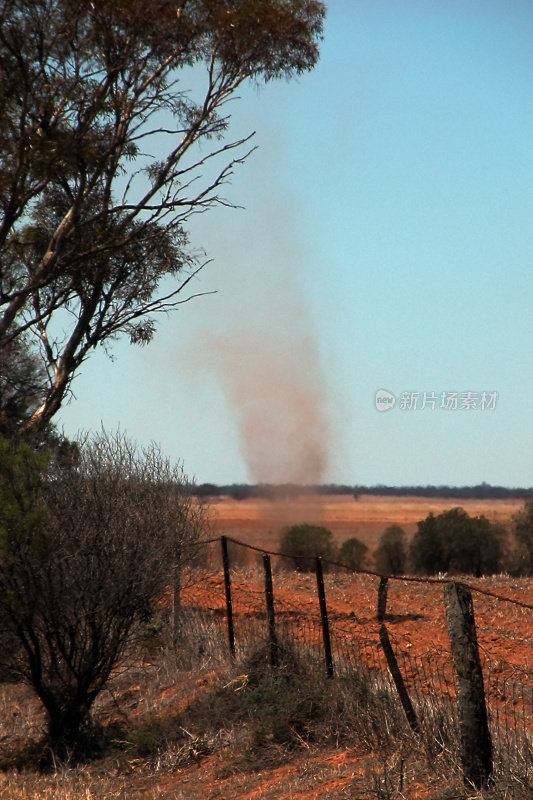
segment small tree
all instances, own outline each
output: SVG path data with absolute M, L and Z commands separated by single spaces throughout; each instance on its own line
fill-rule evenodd
M 286 557 L 285 562 L 292 566 L 296 571 L 303 572 L 313 571 L 315 567 L 315 560 L 317 556 L 327 559 L 332 559 L 335 553 L 332 532 L 325 527 L 306 523 L 291 525 L 283 529 L 280 540 L 280 550 Z
M 436 516 L 430 513 L 425 520 L 417 523 L 418 529 L 411 543 L 411 560 L 415 571 L 425 574 L 434 574 L 439 572 L 472 574 L 478 576 L 494 574 L 500 570 L 502 554 L 503 530 L 498 524 L 492 523 L 484 516 L 470 517 L 464 509 L 457 507 L 446 511 Z
M 402 527 L 395 525 L 391 525 L 386 528 L 381 535 L 379 543 L 374 555 L 376 568 L 378 572 L 389 575 L 400 575 L 406 573 L 407 565 L 407 551 L 405 541 L 405 532 Z
M 521 575 L 533 575 L 533 499 L 529 499 L 524 505 L 512 518 L 512 531 L 515 542 L 515 551 L 512 557 L 512 572 Z
M 28 682 L 39 696 L 47 713 L 49 743 L 60 757 L 86 750 L 90 743 L 91 707 L 142 621 L 149 613 L 155 600 L 170 580 L 179 549 L 196 531 L 190 525 L 189 487 L 180 468 L 172 467 L 155 446 L 140 451 L 121 434 L 110 436 L 103 434 L 82 441 L 75 455 L 51 459 L 45 471 L 42 455 L 36 455 L 23 445 L 11 449 L 4 443 L 0 478 L 0 496 L 3 501 L 0 512 L 0 619 L 9 638 L 19 646 L 1 654 L 12 674 Z
M 365 544 L 355 537 L 353 537 L 344 541 L 341 546 L 338 555 L 338 559 L 340 563 L 344 564 L 352 569 L 357 570 L 363 569 L 367 558 L 368 548 L 366 544 Z

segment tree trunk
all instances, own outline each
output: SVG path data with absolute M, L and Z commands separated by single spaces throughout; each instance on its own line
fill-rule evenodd
M 90 710 L 85 704 L 81 706 L 65 708 L 47 708 L 48 714 L 48 739 L 54 757 L 66 762 L 91 755 L 94 749 L 94 743 L 91 736 L 91 721 Z

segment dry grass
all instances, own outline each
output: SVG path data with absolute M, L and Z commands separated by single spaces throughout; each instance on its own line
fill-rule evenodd
M 36 746 L 28 747 L 28 741 L 38 742 L 42 720 L 29 692 L 20 686 L 2 687 L 1 701 L 3 769 L 0 773 L 0 798 L 12 800 L 142 800 L 231 800 L 240 798 L 324 800 L 527 800 L 533 788 L 523 781 L 516 761 L 513 774 L 500 768 L 493 787 L 485 792 L 469 791 L 463 787 L 457 757 L 457 732 L 447 708 L 435 705 L 430 715 L 426 709 L 423 733 L 419 738 L 408 728 L 396 698 L 387 683 L 370 683 L 364 672 L 356 669 L 328 681 L 319 666 L 288 645 L 281 650 L 279 666 L 274 672 L 268 665 L 265 648 L 252 648 L 235 665 L 208 655 L 193 669 L 183 669 L 174 655 L 162 647 L 128 670 L 120 673 L 99 700 L 96 714 L 107 725 L 108 743 L 102 758 L 74 769 L 58 765 L 56 771 L 41 773 L 35 764 Z M 521 752 L 524 763 L 532 753 Z M 224 652 L 224 642 L 220 642 L 219 654 Z

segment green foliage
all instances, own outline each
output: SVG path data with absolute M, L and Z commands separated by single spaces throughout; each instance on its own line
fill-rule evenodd
M 365 544 L 355 537 L 353 537 L 344 541 L 341 546 L 338 555 L 339 562 L 346 565 L 352 569 L 356 570 L 363 569 L 367 558 L 368 548 L 366 544 Z
M 405 540 L 405 532 L 402 527 L 395 525 L 391 525 L 386 528 L 382 534 L 377 548 L 374 554 L 376 570 L 382 574 L 393 575 L 398 575 L 405 574 L 407 570 L 407 550 Z
M 284 527 L 280 540 L 280 550 L 286 557 L 285 562 L 299 572 L 306 572 L 313 571 L 315 567 L 315 560 L 317 556 L 326 559 L 333 559 L 335 552 L 332 533 L 326 527 L 304 523 Z M 324 568 L 328 567 L 325 563 Z
M 499 525 L 492 523 L 484 516 L 470 517 L 464 509 L 456 507 L 434 516 L 431 512 L 427 518 L 417 523 L 418 529 L 411 543 L 410 553 L 413 567 L 416 572 L 424 574 L 448 573 L 453 574 L 471 574 L 478 577 L 497 573 L 501 568 L 503 549 L 503 531 Z
M 324 676 L 321 663 L 317 672 L 316 663 L 300 656 L 290 640 L 281 639 L 279 643 L 279 665 L 274 668 L 269 665 L 269 645 L 265 643 L 251 649 L 237 669 L 239 674 L 232 680 L 224 679 L 223 684 L 215 687 L 188 708 L 183 716 L 182 725 L 194 734 L 231 729 L 238 730 L 239 752 L 238 760 L 248 768 L 260 765 L 266 761 L 283 759 L 293 751 L 321 737 L 320 730 L 330 712 L 330 693 L 333 683 Z
M 0 349 L 0 434 L 9 437 L 15 435 L 24 422 L 37 410 L 45 394 L 47 382 L 47 375 L 42 362 L 26 337 L 21 335 L 19 339 L 5 343 Z
M 251 729 L 249 748 L 254 749 L 268 745 L 278 745 L 289 748 L 299 745 L 301 741 L 309 738 L 312 723 L 323 715 L 323 705 L 324 698 L 317 681 L 309 682 L 296 675 L 274 675 L 264 678 L 259 685 L 246 692 L 243 698 Z
M 27 341 L 39 357 L 36 381 L 23 381 L 13 398 L 26 428 L 45 427 L 60 407 L 75 372 L 100 343 L 109 346 L 121 333 L 140 346 L 153 339 L 157 315 L 186 302 L 191 278 L 202 266 L 195 248 L 191 248 L 186 224 L 193 214 L 224 203 L 219 190 L 250 152 L 249 136 L 234 140 L 229 136 L 229 101 L 247 80 L 257 83 L 297 75 L 313 68 L 318 58 L 325 6 L 317 0 L 202 0 L 178 3 L 174 0 L 154 0 L 147 6 L 145 0 L 9 0 L 0 5 L 0 271 L 2 275 L 0 302 L 0 350 L 13 350 Z M 14 414 L 0 405 L 0 423 L 11 423 Z
M 512 518 L 512 530 L 515 546 L 514 551 L 512 555 L 511 572 L 517 575 L 533 575 L 533 499 L 529 499 L 524 505 Z
M 340 742 L 347 742 L 351 748 L 356 743 L 367 750 L 390 745 L 405 725 L 403 713 L 393 692 L 374 685 L 366 669 L 358 667 L 338 674 L 332 681 L 325 676 L 322 661 L 312 658 L 288 638 L 280 641 L 280 661 L 276 668 L 269 665 L 269 648 L 267 643 L 253 649 L 234 669 L 234 679 L 223 678 L 220 685 L 193 701 L 181 716 L 180 725 L 197 737 L 220 735 L 221 731 L 229 732 L 237 743 L 236 762 L 244 767 L 257 769 L 290 757 L 295 751 L 325 744 L 338 747 Z
M 138 757 L 144 757 L 156 754 L 167 736 L 167 730 L 161 720 L 154 716 L 150 715 L 142 724 L 128 732 L 126 740 L 128 748 Z
M 2 643 L 0 654 L 0 673 L 6 680 L 18 677 L 18 669 L 13 669 L 23 651 L 24 642 L 20 638 L 12 621 L 31 618 L 34 613 L 33 590 L 33 575 L 36 570 L 46 569 L 53 551 L 53 538 L 47 526 L 48 514 L 42 495 L 43 473 L 47 466 L 47 457 L 45 453 L 34 452 L 28 444 L 9 441 L 0 436 L 0 577 L 4 570 L 16 579 L 9 581 L 0 581 L 0 635 Z M 24 575 L 19 575 L 17 566 L 21 563 L 25 564 Z
M 29 444 L 12 442 L 0 437 L 0 557 L 8 561 L 24 551 L 26 557 L 44 557 L 48 538 L 45 525 L 47 516 L 46 508 L 42 495 L 42 477 L 48 462 L 46 454 L 33 451 Z

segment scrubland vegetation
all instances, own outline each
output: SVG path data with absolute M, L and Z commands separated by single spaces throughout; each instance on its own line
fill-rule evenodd
M 153 447 L 142 452 L 123 436 L 100 434 L 48 453 L 3 441 L 0 474 L 0 616 L 3 640 L 1 657 L 3 717 L 0 752 L 4 797 L 180 797 L 180 781 L 194 766 L 216 764 L 216 780 L 251 782 L 256 773 L 286 767 L 285 785 L 309 787 L 309 780 L 298 777 L 299 764 L 322 763 L 326 753 L 348 752 L 357 757 L 346 770 L 337 769 L 338 788 L 324 795 L 333 798 L 451 797 L 526 798 L 531 790 L 526 736 L 514 760 L 499 766 L 492 786 L 480 791 L 464 789 L 457 759 L 457 730 L 447 701 L 435 699 L 422 713 L 423 735 L 410 731 L 392 687 L 354 664 L 328 680 L 314 657 L 288 638 L 281 641 L 277 666 L 270 666 L 266 648 L 252 640 L 231 664 L 219 629 L 206 632 L 175 625 L 171 597 L 194 543 L 207 536 L 208 506 L 193 501 L 187 479 Z M 457 508 L 421 520 L 408 548 L 400 526 L 387 526 L 374 554 L 352 536 L 337 549 L 327 528 L 305 524 L 285 528 L 279 535 L 286 569 L 308 570 L 318 555 L 335 570 L 342 561 L 352 570 L 368 564 L 398 575 L 413 566 L 426 575 L 443 569 L 479 574 L 499 571 L 507 558 L 520 574 L 530 574 L 531 504 L 527 503 L 507 529 Z M 134 793 L 135 775 L 160 784 L 151 794 Z M 199 637 L 212 644 L 199 647 Z
M 25 444 L 1 442 L 0 483 L 0 630 L 4 644 L 0 653 L 0 670 L 5 679 L 29 683 L 46 710 L 47 744 L 54 756 L 63 759 L 75 754 L 90 755 L 93 743 L 91 709 L 115 667 L 123 661 L 143 625 L 149 621 L 160 594 L 170 586 L 186 558 L 184 548 L 199 535 L 203 520 L 202 509 L 191 503 L 188 485 L 179 467 L 172 467 L 155 446 L 139 451 L 125 436 L 100 434 L 73 443 L 65 450 L 38 453 Z
M 230 137 L 230 103 L 244 86 L 307 73 L 317 63 L 326 8 L 319 0 L 190 3 L 159 0 L 148 15 L 143 0 L 7 0 L 1 4 L 0 217 L 0 561 L 0 796 L 14 800 L 94 800 L 98 798 L 204 800 L 222 785 L 220 797 L 319 797 L 323 800 L 399 800 L 403 798 L 521 800 L 532 796 L 530 739 L 527 730 L 495 772 L 493 785 L 479 792 L 463 785 L 457 758 L 457 730 L 445 699 L 423 708 L 421 734 L 410 730 L 390 684 L 353 663 L 328 681 L 309 651 L 289 637 L 280 638 L 274 667 L 263 642 L 249 641 L 231 661 L 214 613 L 189 629 L 179 613 L 182 574 L 201 551 L 193 546 L 209 535 L 209 496 L 227 492 L 241 501 L 255 494 L 270 500 L 280 496 L 279 487 L 196 486 L 154 446 L 140 450 L 122 434 L 99 434 L 65 442 L 52 424 L 84 362 L 100 347 L 110 352 L 118 337 L 143 346 L 154 338 L 157 318 L 196 296 L 188 293 L 203 262 L 203 247 L 189 244 L 188 220 L 212 207 L 232 205 L 219 192 L 252 150 L 250 136 Z M 401 526 L 388 526 L 374 551 L 352 532 L 337 546 L 329 528 L 302 520 L 280 532 L 284 566 L 304 574 L 319 556 L 329 570 L 370 568 L 396 576 L 405 572 L 533 575 L 533 501 L 528 501 L 508 529 L 457 507 L 421 520 L 410 543 Z M 526 490 L 480 487 L 403 487 L 404 495 L 526 498 Z M 305 493 L 395 494 L 391 487 L 287 487 L 281 493 L 288 499 Z
M 89 760 L 51 760 L 39 736 L 39 717 L 20 685 L 1 693 L 2 719 L 0 794 L 13 800 L 112 798 L 183 798 L 199 800 L 216 786 L 228 798 L 255 796 L 271 800 L 299 792 L 302 797 L 373 800 L 410 798 L 492 800 L 524 800 L 531 796 L 530 754 L 525 739 L 507 761 L 498 765 L 492 785 L 481 791 L 464 786 L 457 757 L 458 733 L 452 708 L 443 700 L 425 706 L 419 736 L 407 726 L 403 711 L 390 685 L 355 667 L 327 680 L 319 663 L 289 640 L 280 642 L 278 667 L 269 666 L 267 646 L 253 644 L 232 664 L 220 656 L 224 645 L 192 664 L 188 655 L 196 644 L 184 635 L 179 651 L 172 652 L 170 628 L 148 629 L 142 647 L 127 669 L 118 671 L 95 704 L 102 721 L 98 729 L 98 749 Z M 6 717 L 14 718 L 8 728 Z

